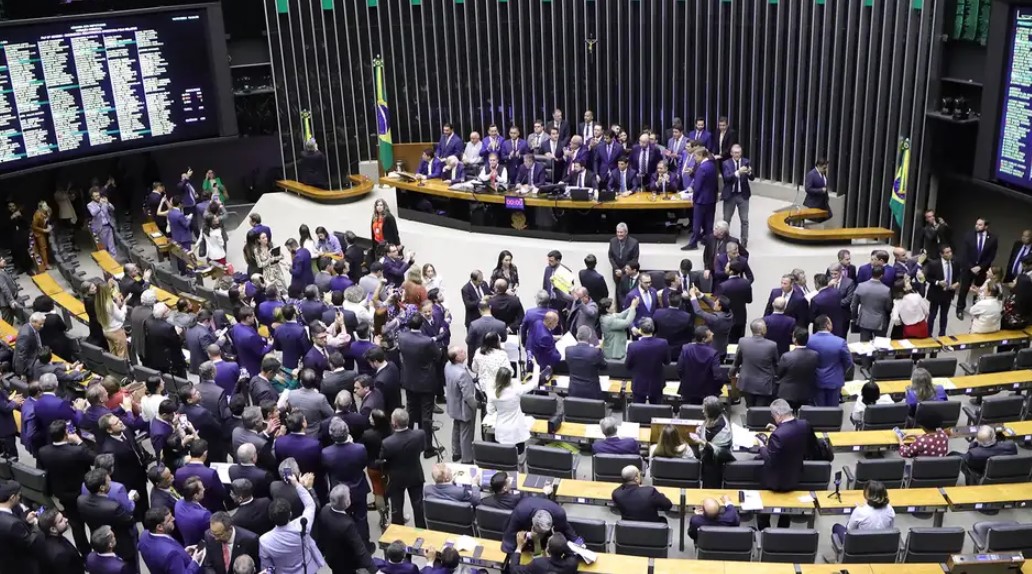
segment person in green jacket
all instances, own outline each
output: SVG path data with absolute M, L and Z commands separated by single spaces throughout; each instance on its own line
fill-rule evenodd
M 608 297 L 602 299 L 599 304 L 602 335 L 602 348 L 605 359 L 610 360 L 623 360 L 626 355 L 627 341 L 628 335 L 627 331 L 634 323 L 636 308 L 640 302 L 638 298 L 633 299 L 630 305 L 621 312 L 617 313 L 614 300 Z
M 214 170 L 208 170 L 203 181 L 202 190 L 213 194 L 217 194 L 220 203 L 225 204 L 229 196 L 226 188 L 220 178 L 216 176 Z

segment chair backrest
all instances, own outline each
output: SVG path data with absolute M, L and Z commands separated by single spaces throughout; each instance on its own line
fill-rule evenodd
M 191 278 L 184 277 L 178 274 L 170 275 L 170 277 L 173 286 L 177 292 L 186 293 L 192 293 L 195 283 Z
M 958 360 L 954 357 L 945 358 L 940 357 L 936 358 L 926 358 L 918 361 L 917 366 L 925 369 L 934 377 L 951 377 L 955 375 L 958 363 Z
M 886 488 L 893 489 L 902 488 L 906 465 L 905 459 L 898 458 L 894 459 L 865 459 L 861 458 L 857 462 L 855 470 L 855 481 L 851 488 L 860 490 L 864 488 L 869 481 L 877 480 L 885 484 Z
M 902 359 L 883 359 L 874 361 L 871 368 L 870 375 L 874 381 L 908 379 L 910 378 L 914 367 L 914 362 L 907 357 Z
M 837 432 L 842 430 L 843 419 L 844 415 L 843 409 L 839 407 L 817 407 L 804 405 L 799 408 L 798 417 L 809 422 L 815 431 L 822 432 Z
M 643 425 L 650 425 L 653 418 L 673 418 L 673 406 L 666 404 L 657 405 L 645 404 L 629 404 L 627 408 L 625 420 Z
M 678 414 L 678 418 L 686 420 L 704 420 L 704 415 L 702 405 L 694 405 L 682 404 L 679 409 Z
M 12 478 L 22 486 L 22 496 L 31 501 L 43 505 L 52 505 L 48 484 L 46 471 L 14 461 L 10 465 Z
M 125 359 L 107 352 L 103 352 L 102 356 L 104 364 L 107 370 L 108 374 L 118 376 L 126 377 L 130 376 L 130 365 L 127 359 Z
M 0 479 L 7 480 L 13 480 L 13 475 L 12 466 L 13 462 L 7 458 L 0 458 Z
M 989 528 L 986 537 L 986 547 L 985 552 L 1021 551 L 1026 558 L 1032 558 L 1032 524 L 1015 524 L 1013 525 L 1002 525 Z
M 222 293 L 218 291 L 214 291 L 216 307 L 223 310 L 228 312 L 232 312 L 233 306 L 228 294 Z
M 511 511 L 507 510 L 488 507 L 481 504 L 476 507 L 476 524 L 479 537 L 495 540 L 501 540 L 505 530 Z
M 631 465 L 636 466 L 640 471 L 643 467 L 643 460 L 641 456 L 635 455 L 598 454 L 593 456 L 593 480 L 599 481 L 622 482 L 621 473 L 624 467 Z
M 179 390 L 188 386 L 191 384 L 188 380 L 177 377 L 169 373 L 162 373 L 161 377 L 165 384 L 166 390 L 170 396 L 178 394 Z
M 537 418 L 548 418 L 556 414 L 558 410 L 558 399 L 553 395 L 535 395 L 525 394 L 520 397 L 521 408 L 524 414 Z
M 518 454 L 516 446 L 509 446 L 482 441 L 478 441 L 473 443 L 474 453 L 474 461 L 478 467 L 495 470 L 512 471 L 518 470 Z
M 763 464 L 763 460 L 735 460 L 727 463 L 724 467 L 723 488 L 727 489 L 746 490 L 755 490 L 760 489 L 760 480 Z
M 846 532 L 843 546 L 842 563 L 894 563 L 898 554 L 900 541 L 900 531 L 895 528 L 882 530 L 850 530 Z
M 457 534 L 474 535 L 474 509 L 472 503 L 437 499 L 424 499 L 423 503 L 427 529 L 442 531 Z
M 607 374 L 611 380 L 631 380 L 631 374 L 622 360 L 606 360 L 607 366 Z
M 1017 454 L 1015 455 L 997 455 L 988 459 L 984 472 L 979 484 L 993 484 L 1027 482 L 1032 474 L 1032 454 Z
M 750 407 L 746 409 L 745 424 L 748 429 L 753 431 L 764 430 L 767 425 L 775 423 L 769 407 Z
M 814 529 L 776 528 L 768 528 L 761 532 L 761 545 L 760 562 L 796 563 L 807 564 L 815 562 L 819 541 L 819 533 Z
M 1027 369 L 1032 368 L 1032 348 L 1026 348 L 1018 351 L 1016 355 L 1014 365 L 1015 369 Z
M 916 457 L 910 467 L 910 479 L 907 486 L 911 488 L 918 488 L 956 486 L 961 467 L 962 458 L 957 456 L 947 456 L 945 457 Z
M 600 420 L 606 416 L 606 401 L 600 400 L 568 397 L 563 400 L 564 420 L 585 424 L 597 424 Z
M 575 478 L 576 467 L 574 453 L 562 448 L 532 445 L 526 448 L 526 458 L 527 472 L 531 473 L 561 478 Z
M 751 561 L 754 539 L 752 528 L 745 527 L 728 527 L 704 526 L 699 528 L 697 539 L 695 543 L 696 551 L 696 557 L 700 559 L 734 561 Z
M 908 532 L 900 561 L 904 563 L 944 563 L 950 555 L 962 552 L 965 540 L 965 529 L 958 527 L 939 528 L 911 527 Z
M 210 302 L 213 306 L 216 305 L 216 300 L 214 290 L 204 286 L 200 284 L 195 284 L 194 289 L 195 293 L 199 296 Z
M 597 552 L 607 552 L 608 542 L 608 528 L 606 522 L 601 520 L 577 517 L 568 517 L 567 521 L 570 526 L 584 541 L 586 547 L 591 550 Z
M 1022 420 L 1022 416 L 1025 408 L 1025 396 L 1013 395 L 1012 396 L 992 397 L 985 397 L 979 410 L 978 424 L 994 424 Z
M 659 523 L 632 521 L 620 521 L 615 524 L 614 542 L 616 553 L 657 558 L 666 558 L 668 552 L 669 526 L 665 523 Z
M 91 344 L 85 341 L 80 341 L 80 351 L 81 359 L 87 368 L 94 373 L 107 374 L 107 368 L 103 358 L 104 351 L 99 347 Z
M 810 490 L 819 491 L 826 490 L 830 481 L 832 472 L 832 466 L 830 461 L 814 461 L 808 460 L 803 462 L 803 472 L 799 487 L 800 490 Z
M 921 420 L 921 412 L 930 411 L 937 413 L 942 421 L 942 428 L 949 428 L 957 425 L 960 416 L 962 404 L 958 401 L 947 401 L 930 400 L 918 402 L 914 418 L 916 420 Z
M 150 376 L 161 376 L 161 372 L 138 364 L 136 365 L 132 365 L 131 370 L 134 381 L 145 382 Z
M 905 403 L 894 403 L 890 404 L 880 404 L 868 405 L 864 411 L 863 417 L 861 425 L 861 430 L 885 430 L 905 426 L 909 412 L 909 406 Z
M 977 362 L 977 373 L 992 373 L 1012 370 L 1015 359 L 1015 353 L 1011 352 L 1002 352 L 1000 353 L 993 353 L 981 356 Z
M 652 459 L 650 469 L 653 486 L 664 486 L 680 488 L 700 488 L 701 466 L 700 461 L 693 459 L 657 458 Z

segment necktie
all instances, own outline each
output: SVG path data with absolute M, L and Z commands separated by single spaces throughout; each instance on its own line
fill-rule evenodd
M 169 487 L 169 491 L 174 500 L 178 501 L 182 498 L 180 494 L 178 492 L 174 487 Z
M 483 298 L 483 296 L 480 285 L 475 285 L 475 290 L 478 302 L 479 301 Z
M 700 140 L 701 138 L 701 131 L 698 130 L 694 133 L 696 134 L 695 137 L 696 140 Z
M 647 157 L 647 151 L 643 149 L 640 155 L 639 169 L 639 173 L 646 173 Z
M 984 235 L 981 233 L 979 233 L 978 237 L 977 252 L 980 257 L 981 254 L 983 249 L 984 241 Z
M 626 192 L 627 190 L 626 179 L 626 171 L 622 171 L 621 174 L 621 192 Z
M 952 284 L 951 277 L 951 266 L 948 261 L 944 260 L 943 262 L 945 279 L 947 287 Z
M 584 185 L 584 173 L 582 170 L 579 175 L 578 182 L 578 187 L 583 187 Z
M 740 168 L 739 164 L 739 160 L 735 160 L 735 166 L 736 178 L 735 183 L 734 190 L 735 194 L 740 192 L 740 184 L 738 176 L 737 178 L 738 171 Z
M 1016 275 L 1020 269 L 1020 263 L 1025 257 L 1027 253 L 1028 246 L 1023 246 L 1014 262 L 1013 267 L 1013 271 Z
M 648 291 L 642 291 L 642 302 L 644 305 L 646 309 L 651 309 L 651 300 Z
M 618 244 L 618 251 L 620 259 L 622 260 L 624 252 L 625 245 L 625 241 L 619 241 Z

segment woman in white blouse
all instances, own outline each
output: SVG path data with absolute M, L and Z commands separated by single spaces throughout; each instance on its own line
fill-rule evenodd
M 902 338 L 927 338 L 929 334 L 927 321 L 930 307 L 928 301 L 913 289 L 909 276 L 904 276 L 903 285 L 903 296 L 894 300 L 891 316 L 891 325 L 902 325 Z
M 971 333 L 989 333 L 1001 330 L 1002 310 L 1002 303 L 1000 299 L 1000 288 L 998 284 L 994 283 L 989 286 L 985 294 L 968 310 L 972 317 L 971 329 Z
M 507 366 L 498 369 L 492 388 L 488 389 L 487 394 L 489 399 L 487 408 L 488 416 L 495 415 L 494 429 L 496 442 L 503 445 L 516 446 L 519 453 L 523 453 L 526 441 L 530 438 L 531 423 L 521 410 L 521 396 L 537 388 L 537 382 L 533 377 L 525 383 L 512 383 L 512 372 Z
M 499 369 L 510 366 L 508 355 L 502 348 L 499 335 L 493 331 L 485 335 L 481 346 L 475 353 L 472 363 L 472 369 L 476 376 L 482 389 L 489 395 L 488 389 L 494 383 L 496 375 Z
M 443 280 L 438 275 L 435 268 L 432 264 L 428 263 L 422 267 L 422 277 L 423 285 L 428 292 L 434 289 L 443 290 Z
M 882 530 L 894 528 L 895 511 L 890 503 L 886 488 L 882 482 L 875 480 L 870 480 L 864 490 L 865 503 L 853 509 L 846 525 L 834 524 L 832 529 L 833 535 L 841 541 L 848 530 Z
M 128 347 L 124 324 L 127 314 L 127 308 L 117 287 L 108 283 L 98 288 L 95 304 L 97 317 L 109 346 L 110 352 L 119 357 L 128 359 Z

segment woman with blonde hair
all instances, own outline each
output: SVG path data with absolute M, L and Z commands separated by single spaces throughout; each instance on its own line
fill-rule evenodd
M 420 306 L 427 300 L 428 292 L 427 288 L 423 284 L 423 277 L 420 269 L 415 267 L 411 267 L 406 275 L 406 279 L 400 286 L 403 293 L 402 299 L 404 303 Z
M 119 290 L 109 282 L 98 287 L 97 293 L 94 302 L 97 317 L 111 353 L 119 357 L 128 359 L 128 346 L 124 325 L 127 315 L 127 307 Z
M 933 379 L 929 371 L 923 368 L 915 368 L 912 374 L 911 381 L 911 385 L 906 388 L 905 393 L 905 401 L 910 407 L 910 415 L 913 416 L 916 412 L 917 404 L 924 401 L 945 401 L 949 399 L 943 386 L 933 384 Z
M 666 425 L 660 435 L 658 442 L 650 447 L 649 452 L 649 457 L 650 461 L 655 458 L 682 458 L 695 459 L 695 454 L 690 445 L 682 439 L 676 427 L 670 425 Z
M 512 383 L 513 372 L 507 367 L 502 367 L 497 371 L 494 383 L 487 391 L 488 399 L 487 413 L 489 418 L 494 415 L 494 429 L 496 442 L 503 445 L 516 446 L 519 453 L 523 453 L 526 441 L 530 438 L 530 422 L 523 412 L 521 406 L 521 396 L 537 387 L 537 381 L 532 378 L 525 383 Z

